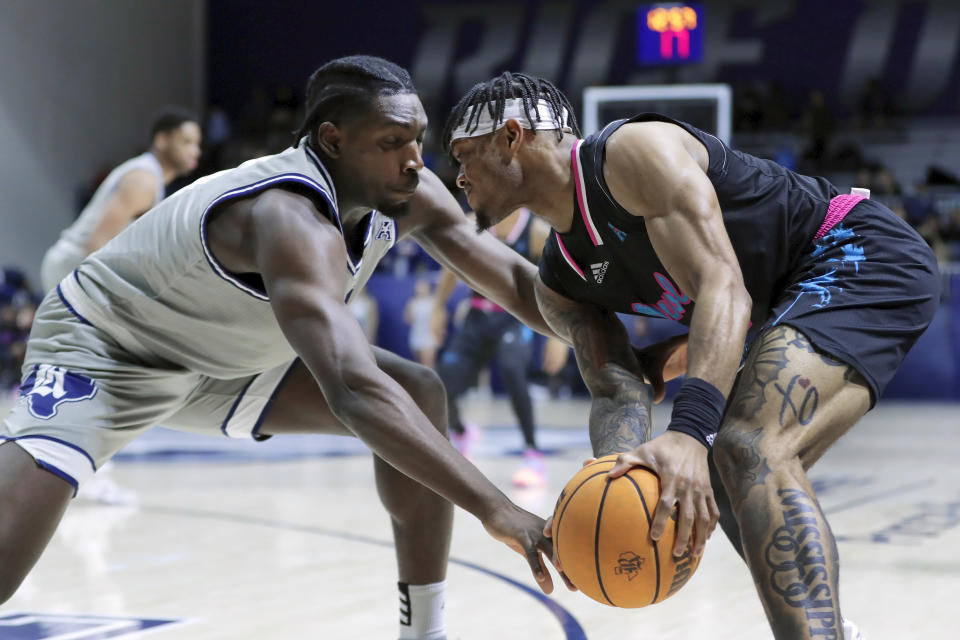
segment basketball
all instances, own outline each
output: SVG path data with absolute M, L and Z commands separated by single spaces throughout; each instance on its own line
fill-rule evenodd
M 623 608 L 637 608 L 660 602 L 676 593 L 694 573 L 700 560 L 690 553 L 692 544 L 680 558 L 674 558 L 672 552 L 676 529 L 675 515 L 658 542 L 648 537 L 659 495 L 659 477 L 648 469 L 636 467 L 621 477 L 608 481 L 607 473 L 615 466 L 617 454 L 602 457 L 578 471 L 561 492 L 554 512 L 553 537 L 555 552 L 566 575 L 579 590 L 600 603 Z

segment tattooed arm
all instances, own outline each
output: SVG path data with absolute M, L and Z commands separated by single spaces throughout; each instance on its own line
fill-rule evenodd
M 643 372 L 631 346 L 625 328 L 614 313 L 570 300 L 546 286 L 538 276 L 534 286 L 537 303 L 546 322 L 560 338 L 572 344 L 581 374 L 592 396 L 589 429 L 594 455 L 599 456 L 627 451 L 651 438 L 650 410 L 652 397 L 652 387 L 644 381 Z

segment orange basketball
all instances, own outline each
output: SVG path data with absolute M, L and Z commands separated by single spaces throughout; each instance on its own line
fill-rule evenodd
M 561 492 L 554 512 L 553 533 L 554 548 L 565 574 L 578 589 L 598 602 L 616 607 L 637 608 L 660 602 L 676 592 L 690 579 L 700 560 L 691 554 L 692 544 L 681 558 L 674 559 L 672 552 L 676 531 L 675 519 L 656 543 L 648 535 L 659 496 L 659 478 L 650 470 L 636 467 L 620 478 L 609 480 L 607 474 L 615 464 L 617 455 L 607 455 L 579 470 Z

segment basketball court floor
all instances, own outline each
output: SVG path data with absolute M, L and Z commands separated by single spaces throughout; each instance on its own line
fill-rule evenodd
M 332 437 L 289 437 L 262 443 L 235 442 L 155 430 L 120 454 L 114 477 L 139 495 L 138 508 L 74 503 L 41 561 L 14 598 L 0 609 L 0 637 L 4 640 L 81 640 L 150 637 L 158 640 L 395 639 L 397 632 L 396 572 L 388 520 L 375 494 L 370 456 L 355 440 Z M 839 542 L 842 566 L 841 595 L 845 614 L 856 621 L 868 640 L 960 638 L 960 436 L 960 406 L 884 403 L 833 448 L 811 474 Z M 488 536 L 473 516 L 458 510 L 448 578 L 447 623 L 450 640 L 642 640 L 766 640 L 771 638 L 749 574 L 719 530 L 710 541 L 699 569 L 684 589 L 665 603 L 638 610 L 616 610 L 560 587 L 550 599 L 540 594 L 522 558 Z M 487 428 L 475 462 L 519 504 L 547 516 L 561 487 L 589 454 L 586 401 L 539 402 L 542 445 L 554 451 L 547 461 L 551 484 L 544 490 L 515 491 L 509 477 L 520 462 L 518 433 L 504 402 L 473 398 L 465 414 Z M 656 407 L 655 424 L 665 425 L 669 407 Z

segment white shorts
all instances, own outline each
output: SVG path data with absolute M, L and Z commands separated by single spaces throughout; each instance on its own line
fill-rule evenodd
M 288 363 L 255 375 L 234 379 L 217 379 L 181 369 L 146 366 L 125 352 L 112 338 L 80 320 L 61 303 L 43 305 L 32 332 L 24 367 L 20 399 L 0 427 L 0 444 L 11 440 L 28 452 L 40 466 L 64 479 L 76 488 L 124 446 L 153 426 L 162 423 L 165 427 L 203 434 L 262 440 L 259 430 L 273 398 L 294 363 Z

